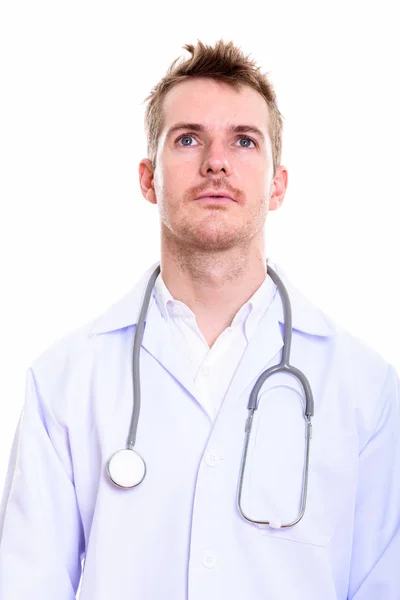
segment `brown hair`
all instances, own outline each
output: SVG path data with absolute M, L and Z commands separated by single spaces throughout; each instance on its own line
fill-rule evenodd
M 189 52 L 192 56 L 177 64 L 178 58 L 171 64 L 166 74 L 153 89 L 145 101 L 149 100 L 145 114 L 145 129 L 147 137 L 147 147 L 148 157 L 155 168 L 155 161 L 158 141 L 162 128 L 162 113 L 163 99 L 168 91 L 178 83 L 192 77 L 202 77 L 209 78 L 226 83 L 238 91 L 242 85 L 247 85 L 254 89 L 262 95 L 268 105 L 270 120 L 269 129 L 272 145 L 274 172 L 281 162 L 283 117 L 278 109 L 275 92 L 266 74 L 262 74 L 254 61 L 244 55 L 241 49 L 237 47 L 231 42 L 220 40 L 212 47 L 198 41 L 196 46 L 187 43 L 183 48 Z

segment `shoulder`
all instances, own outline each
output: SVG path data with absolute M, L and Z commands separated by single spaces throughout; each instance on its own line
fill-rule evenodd
M 92 356 L 93 352 L 94 337 L 91 332 L 94 325 L 98 321 L 99 316 L 89 322 L 76 328 L 72 331 L 67 333 L 53 343 L 44 350 L 31 362 L 30 369 L 39 385 L 44 386 L 49 390 L 56 387 L 59 387 L 61 382 L 69 378 L 79 365 L 87 364 L 88 359 Z
M 278 264 L 277 269 L 287 288 L 292 307 L 293 317 L 293 336 L 306 344 L 302 350 L 312 358 L 309 359 L 318 364 L 318 378 L 325 380 L 325 386 L 334 385 L 346 408 L 356 412 L 366 429 L 372 428 L 378 413 L 383 410 L 386 403 L 397 402 L 398 377 L 395 369 L 377 350 L 340 324 L 322 309 L 314 304 L 290 279 Z M 280 317 L 283 323 L 283 312 Z
M 136 323 L 137 318 L 145 286 L 150 273 L 154 271 L 155 265 L 152 265 L 127 293 L 118 299 L 99 315 L 65 335 L 56 341 L 32 361 L 31 368 L 38 378 L 44 378 L 49 384 L 58 382 L 71 374 L 71 371 L 88 366 L 88 361 L 92 360 L 98 340 L 103 338 L 103 334 L 107 334 L 120 331 Z
M 336 334 L 329 339 L 327 357 L 328 355 L 326 378 L 328 383 L 334 379 L 336 388 L 344 410 L 352 412 L 359 437 L 360 450 L 364 447 L 385 420 L 389 426 L 387 415 L 398 420 L 399 412 L 399 378 L 395 367 L 390 363 L 373 347 L 337 323 L 329 316 L 323 313 L 324 317 L 336 329 Z

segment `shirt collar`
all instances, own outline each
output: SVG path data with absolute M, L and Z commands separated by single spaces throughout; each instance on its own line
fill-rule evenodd
M 239 309 L 234 318 L 231 325 L 232 328 L 240 327 L 244 326 L 245 334 L 248 342 L 258 323 L 272 302 L 276 292 L 276 287 L 271 278 L 267 276 L 259 287 L 248 301 Z M 163 317 L 167 322 L 172 318 L 179 318 L 195 320 L 195 316 L 189 307 L 182 302 L 174 299 L 160 274 L 157 278 L 154 288 L 153 295 Z
M 288 292 L 291 303 L 293 329 L 312 335 L 321 336 L 330 336 L 338 333 L 339 327 L 307 298 L 288 278 L 282 268 L 275 263 L 268 262 L 281 278 Z M 90 335 L 96 335 L 115 331 L 129 326 L 136 325 L 148 280 L 151 274 L 159 263 L 157 260 L 144 274 L 137 284 L 120 300 L 114 304 L 95 320 Z M 245 306 L 254 305 L 255 311 L 262 310 L 261 305 L 270 292 L 270 279 L 268 276 L 265 281 L 266 285 L 262 284 Z M 270 304 L 276 311 L 278 320 L 283 324 L 284 320 L 282 302 L 281 304 L 279 293 L 275 293 Z M 250 330 L 246 333 L 251 334 L 251 323 L 257 323 L 257 312 L 254 312 L 254 319 L 250 320 Z M 154 292 L 150 301 L 149 310 L 155 299 Z

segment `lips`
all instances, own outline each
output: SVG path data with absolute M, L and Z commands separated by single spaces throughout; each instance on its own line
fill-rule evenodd
M 206 192 L 196 198 L 196 200 L 205 199 L 214 199 L 218 200 L 218 199 L 222 200 L 231 201 L 235 201 L 232 197 L 227 194 L 220 194 L 210 191 L 212 192 Z

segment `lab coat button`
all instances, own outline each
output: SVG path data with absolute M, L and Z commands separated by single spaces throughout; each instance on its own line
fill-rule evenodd
M 211 467 L 213 467 L 217 466 L 220 460 L 220 457 L 214 452 L 208 452 L 206 455 L 205 460 L 206 464 Z
M 215 567 L 216 563 L 216 557 L 214 553 L 210 551 L 208 551 L 203 554 L 202 561 L 203 566 L 207 568 L 211 568 Z

